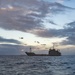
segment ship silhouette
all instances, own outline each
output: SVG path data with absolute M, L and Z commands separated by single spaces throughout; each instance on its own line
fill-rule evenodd
M 54 44 L 53 43 L 53 48 L 51 49 L 52 48 L 49 49 L 48 54 L 37 54 L 33 52 L 32 51 L 31 46 L 30 48 L 30 52 L 24 52 L 29 56 L 61 56 L 61 55 L 60 51 L 54 48 Z

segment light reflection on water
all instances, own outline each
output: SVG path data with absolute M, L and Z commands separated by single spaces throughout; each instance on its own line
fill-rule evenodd
M 0 56 L 0 75 L 75 75 L 75 56 L 53 56 L 55 57 L 49 56 L 31 56 L 33 57 L 27 56 Z

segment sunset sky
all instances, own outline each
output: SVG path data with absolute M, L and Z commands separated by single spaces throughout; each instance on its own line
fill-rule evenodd
M 75 54 L 75 0 L 0 0 L 0 55 L 11 55 L 16 54 L 14 55 L 21 54 L 25 54 L 25 51 L 29 51 L 29 47 L 31 46 L 34 52 L 37 53 L 47 53 L 49 48 L 53 47 L 52 46 L 52 43 L 56 43 L 57 44 L 56 48 L 61 50 L 59 51 L 64 55 L 73 54 L 71 55 Z

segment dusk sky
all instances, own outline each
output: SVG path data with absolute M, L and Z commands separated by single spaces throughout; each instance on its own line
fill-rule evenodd
M 0 0 L 0 55 L 22 54 L 25 54 L 25 51 L 29 51 L 29 47 L 31 46 L 34 52 L 37 53 L 47 53 L 49 48 L 53 47 L 52 46 L 52 43 L 56 43 L 57 44 L 56 48 L 61 50 L 59 51 L 64 55 L 72 55 L 70 54 L 74 55 L 75 53 L 75 0 Z

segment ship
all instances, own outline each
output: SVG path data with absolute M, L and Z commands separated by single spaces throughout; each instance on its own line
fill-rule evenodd
M 27 56 L 61 56 L 61 52 L 58 50 L 54 48 L 54 44 L 52 49 L 50 48 L 48 52 L 48 54 L 37 54 L 33 52 L 32 51 L 31 46 L 30 48 L 30 52 L 25 52 Z

